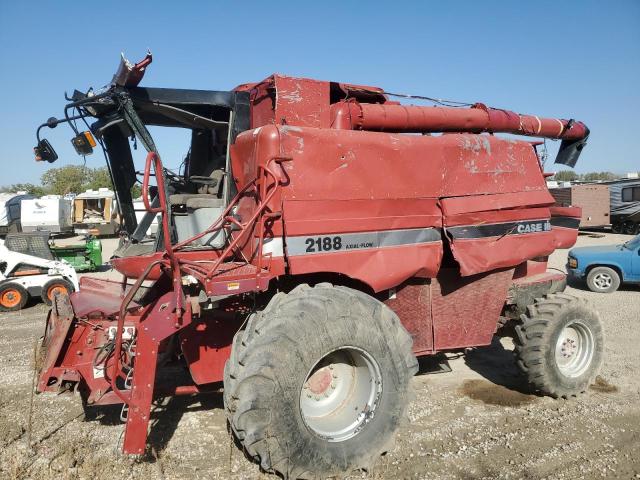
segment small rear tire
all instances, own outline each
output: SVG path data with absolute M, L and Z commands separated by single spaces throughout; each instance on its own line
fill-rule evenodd
M 599 266 L 601 267 L 596 267 L 590 270 L 587 276 L 586 282 L 589 289 L 594 292 L 599 293 L 611 293 L 615 291 L 619 288 L 621 281 L 619 274 L 613 269 L 609 267 Z
M 301 285 L 288 294 L 276 294 L 264 311 L 251 315 L 245 330 L 239 331 L 234 339 L 231 355 L 225 367 L 224 402 L 231 429 L 249 457 L 260 464 L 262 469 L 289 478 L 324 478 L 371 467 L 381 453 L 389 450 L 409 402 L 409 384 L 418 367 L 412 348 L 412 339 L 393 312 L 381 302 L 361 292 L 328 284 L 313 286 Z
M 562 293 L 556 293 L 536 300 L 535 304 L 530 305 L 517 326 L 515 336 L 517 364 L 535 390 L 556 398 L 561 397 L 566 398 L 583 393 L 594 380 L 600 368 L 603 358 L 604 338 L 598 314 L 584 300 Z
M 631 221 L 626 221 L 624 225 L 624 233 L 628 235 L 635 235 L 639 233 L 640 227 L 640 223 L 638 223 Z
M 74 288 L 71 282 L 63 278 L 55 278 L 48 281 L 42 288 L 41 297 L 44 303 L 51 306 L 53 301 L 54 297 L 57 293 L 63 295 L 68 295 L 74 291 Z
M 29 296 L 27 290 L 19 284 L 15 283 L 6 283 L 0 286 L 0 311 L 14 311 L 21 310 L 27 303 Z

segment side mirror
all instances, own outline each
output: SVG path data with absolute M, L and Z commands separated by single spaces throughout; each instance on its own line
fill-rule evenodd
M 38 142 L 38 146 L 34 147 L 35 161 L 46 161 L 50 163 L 54 162 L 58 159 L 58 155 L 47 139 L 43 139 Z

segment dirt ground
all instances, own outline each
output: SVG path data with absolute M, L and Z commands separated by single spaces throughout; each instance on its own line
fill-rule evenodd
M 585 395 L 573 400 L 557 400 L 529 394 L 515 368 L 510 340 L 495 341 L 491 346 L 472 350 L 465 355 L 449 355 L 451 373 L 417 375 L 413 380 L 416 396 L 409 409 L 409 422 L 400 430 L 395 449 L 380 459 L 373 471 L 355 473 L 348 478 L 393 479 L 453 479 L 510 478 L 539 479 L 609 478 L 640 479 L 640 287 L 630 285 L 611 295 L 591 293 L 578 286 L 567 291 L 588 299 L 601 315 L 606 333 L 605 361 L 599 381 Z M 85 418 L 78 397 L 69 394 L 36 396 L 31 400 L 33 345 L 43 329 L 46 308 L 38 303 L 18 313 L 0 315 L 0 478 L 159 479 L 255 479 L 276 477 L 264 474 L 235 447 L 228 434 L 220 395 L 168 399 L 155 408 L 149 440 L 154 454 L 144 459 L 130 459 L 118 453 L 123 431 L 118 409 L 101 411 L 94 420 Z M 577 245 L 601 245 L 629 240 L 624 235 L 581 235 Z M 564 270 L 567 250 L 554 252 L 550 265 Z

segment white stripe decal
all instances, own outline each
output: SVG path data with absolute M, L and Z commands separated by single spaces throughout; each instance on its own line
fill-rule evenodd
M 273 257 L 284 257 L 283 242 L 282 236 L 273 238 L 264 239 L 263 243 L 262 252 L 264 256 L 269 254 Z
M 396 246 L 441 242 L 441 234 L 438 228 L 420 228 L 415 229 L 389 230 L 366 232 L 322 234 L 307 236 L 286 237 L 287 253 L 290 256 L 308 255 L 343 251 L 362 250 Z

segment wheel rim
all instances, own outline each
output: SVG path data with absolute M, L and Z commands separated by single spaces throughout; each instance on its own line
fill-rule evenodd
M 22 296 L 18 290 L 14 289 L 9 289 L 4 291 L 0 297 L 0 301 L 4 307 L 8 308 L 12 308 L 20 304 Z
M 315 434 L 331 442 L 341 442 L 353 437 L 374 417 L 382 391 L 382 376 L 378 364 L 370 354 L 358 347 L 344 347 L 330 352 L 320 359 L 308 373 L 300 393 L 300 410 L 307 427 Z
M 574 378 L 580 376 L 588 369 L 593 357 L 594 347 L 594 340 L 590 329 L 580 320 L 577 320 L 567 326 L 561 331 L 556 343 L 555 352 L 555 357 L 558 368 L 563 375 Z
M 593 278 L 593 284 L 599 289 L 604 290 L 610 288 L 613 282 L 612 276 L 607 273 L 603 272 L 598 272 Z
M 67 289 L 64 285 L 60 285 L 56 284 L 58 285 L 53 285 L 48 289 L 47 293 L 47 297 L 52 301 L 56 293 L 65 294 L 67 293 Z

